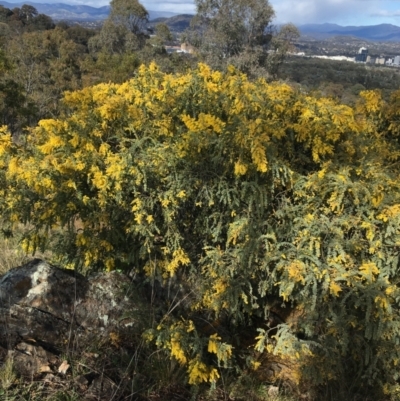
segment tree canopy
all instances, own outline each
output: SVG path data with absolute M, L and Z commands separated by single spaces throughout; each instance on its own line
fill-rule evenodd
M 208 0 L 196 0 L 197 13 L 192 21 L 191 28 L 186 34 L 185 39 L 195 46 L 206 62 L 215 67 L 225 66 L 232 64 L 238 67 L 243 71 L 254 75 L 265 73 L 272 64 L 272 58 L 267 64 L 268 52 L 283 51 L 283 38 L 289 39 L 289 35 L 283 33 L 288 31 L 288 27 L 283 27 L 283 31 L 279 35 L 280 41 L 275 38 L 278 34 L 273 27 L 271 22 L 274 16 L 274 11 L 268 0 L 220 0 L 216 1 Z M 294 34 L 298 34 L 297 30 L 291 25 L 291 30 Z M 279 59 L 275 58 L 275 65 Z
M 112 0 L 110 4 L 111 8 L 110 15 L 105 21 L 99 34 L 93 37 L 89 41 L 89 48 L 93 51 L 105 51 L 110 54 L 133 52 L 141 48 L 145 45 L 145 28 L 148 21 L 148 13 L 144 6 L 136 0 Z
M 110 4 L 111 9 L 109 18 L 114 24 L 118 25 L 122 25 L 126 27 L 129 31 L 136 35 L 141 34 L 148 20 L 149 14 L 145 7 L 137 0 L 112 0 Z

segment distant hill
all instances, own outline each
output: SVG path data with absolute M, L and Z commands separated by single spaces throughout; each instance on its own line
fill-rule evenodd
M 24 4 L 28 4 L 31 5 L 37 9 L 39 13 L 45 14 L 56 20 L 101 20 L 107 18 L 109 11 L 109 6 L 105 6 L 98 8 L 82 5 L 72 5 L 61 3 L 48 4 L 44 3 L 37 3 L 29 1 L 25 1 L 18 3 L 11 3 L 4 1 L 0 1 L 0 5 L 12 9 L 16 7 L 20 7 Z
M 194 15 L 188 14 L 182 14 L 180 15 L 176 15 L 169 18 L 162 18 L 164 17 L 154 19 L 150 21 L 150 25 L 154 26 L 159 23 L 164 23 L 169 27 L 171 31 L 176 32 L 182 32 L 190 26 L 190 22 Z
M 100 8 L 82 5 L 73 5 L 62 3 L 55 3 L 51 4 L 43 3 L 38 3 L 30 1 L 24 1 L 17 3 L 11 3 L 0 0 L 0 5 L 12 9 L 16 7 L 20 7 L 24 4 L 28 4 L 31 5 L 37 9 L 39 13 L 45 14 L 49 16 L 54 20 L 66 20 L 77 21 L 82 20 L 86 21 L 91 20 L 103 20 L 107 18 L 110 10 L 109 6 L 98 7 Z M 178 13 L 148 10 L 150 16 L 150 20 L 162 17 L 166 17 L 166 18 L 175 16 Z
M 369 26 L 342 26 L 335 24 L 324 23 L 326 24 L 310 24 L 302 25 L 298 27 L 302 35 L 313 36 L 317 38 L 326 38 L 339 35 L 346 36 L 351 36 L 362 39 L 372 41 L 400 41 L 400 27 L 390 24 L 384 24 Z

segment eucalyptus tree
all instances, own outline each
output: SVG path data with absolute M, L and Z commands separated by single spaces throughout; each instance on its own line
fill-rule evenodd
M 122 25 L 126 27 L 129 31 L 136 35 L 141 34 L 145 28 L 146 24 L 148 21 L 149 16 L 148 12 L 144 6 L 137 0 L 112 0 L 110 4 L 111 8 L 109 19 L 116 25 Z
M 144 32 L 149 14 L 143 5 L 138 0 L 112 0 L 110 4 L 111 8 L 110 14 L 104 23 L 99 34 L 93 37 L 89 41 L 89 50 L 93 53 L 104 51 L 110 54 L 121 54 L 127 51 L 131 52 L 143 47 L 145 43 L 145 37 Z
M 272 24 L 275 14 L 269 0 L 195 0 L 198 14 L 193 18 L 190 29 L 186 33 L 184 39 L 196 48 L 205 61 L 218 69 L 232 63 L 243 71 L 256 75 L 264 75 L 267 70 L 273 70 L 271 60 L 275 63 L 281 58 L 275 57 L 269 57 L 272 53 L 276 53 L 280 49 L 286 49 L 288 41 L 284 39 L 293 39 L 292 35 L 287 34 L 287 27 L 282 28 L 283 32 L 276 30 Z M 291 25 L 290 30 L 294 36 L 298 35 L 297 30 Z

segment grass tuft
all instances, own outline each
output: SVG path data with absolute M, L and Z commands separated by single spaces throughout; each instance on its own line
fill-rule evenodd
M 16 381 L 16 377 L 13 366 L 13 361 L 11 358 L 7 358 L 4 363 L 3 365 L 0 369 L 0 383 L 1 389 L 5 390 L 6 392 Z

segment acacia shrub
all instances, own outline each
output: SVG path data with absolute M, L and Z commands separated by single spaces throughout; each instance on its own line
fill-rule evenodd
M 259 368 L 263 354 L 275 354 L 296 367 L 295 381 L 316 386 L 333 382 L 347 386 L 349 376 L 360 389 L 372 384 L 390 392 L 398 379 L 395 367 L 400 358 L 396 344 L 399 339 L 398 291 L 399 197 L 396 141 L 387 141 L 380 131 L 383 102 L 375 92 L 365 92 L 356 110 L 331 100 L 305 95 L 282 83 L 267 84 L 263 79 L 251 82 L 231 66 L 225 74 L 203 65 L 185 74 L 170 75 L 160 72 L 155 64 L 140 67 L 136 77 L 122 84 L 103 84 L 64 94 L 64 115 L 58 119 L 43 120 L 28 134 L 24 143 L 14 143 L 4 127 L 0 141 L 1 195 L 0 209 L 8 224 L 29 223 L 33 230 L 26 233 L 23 244 L 29 252 L 46 245 L 55 226 L 64 228 L 55 251 L 81 269 L 135 269 L 139 276 L 175 290 L 172 305 L 158 323 L 144 334 L 167 352 L 187 370 L 189 384 L 216 383 L 223 368 L 243 368 L 243 362 L 253 369 Z M 293 322 L 281 322 L 271 337 L 268 324 L 272 298 L 284 306 L 296 308 L 302 317 Z M 239 342 L 242 326 L 251 327 L 250 349 Z M 210 323 L 211 330 L 204 330 L 200 321 L 229 321 L 229 327 Z

